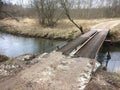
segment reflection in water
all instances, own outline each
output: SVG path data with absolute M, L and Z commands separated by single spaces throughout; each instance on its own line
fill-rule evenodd
M 2 34 L 2 36 L 1 34 L 2 38 L 0 38 L 0 54 L 3 54 L 8 56 L 13 57 L 28 53 L 33 54 L 33 53 L 42 52 L 40 53 L 47 51 L 45 52 L 49 52 L 55 49 L 57 45 L 59 45 L 62 41 L 49 40 L 45 39 L 37 38 L 29 38 L 19 37 L 7 34 Z
M 106 67 L 108 66 L 108 63 L 111 58 L 110 53 L 108 50 L 107 56 Z
M 112 72 L 114 72 L 118 70 L 119 68 L 120 70 L 120 46 L 114 46 L 110 45 L 106 44 L 108 45 L 103 45 L 103 47 L 102 47 L 100 52 L 98 56 L 98 61 L 103 65 L 101 66 L 107 67 L 107 71 Z

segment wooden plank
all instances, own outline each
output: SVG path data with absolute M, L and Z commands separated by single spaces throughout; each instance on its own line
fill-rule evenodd
M 72 41 L 71 42 L 64 46 L 60 49 L 57 51 L 64 52 L 62 53 L 67 55 L 71 52 L 78 46 L 82 44 L 88 39 L 89 39 L 89 37 L 95 33 L 97 32 L 95 30 L 91 30 L 93 31 L 90 31 L 82 35 L 76 39 Z
M 88 58 L 95 59 L 98 52 L 106 37 L 108 33 L 107 29 L 106 31 L 102 31 L 100 32 L 88 43 L 76 53 L 74 57 L 84 57 Z
M 73 55 L 79 51 L 79 49 L 80 49 L 86 45 L 90 40 L 98 34 L 98 32 L 97 32 L 94 34 L 90 37 L 88 37 L 90 38 L 86 40 L 83 44 L 78 46 L 76 50 L 75 48 L 69 55 L 71 56 L 75 56 Z

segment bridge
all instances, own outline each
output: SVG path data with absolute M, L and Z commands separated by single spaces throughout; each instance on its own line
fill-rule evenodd
M 79 57 L 83 57 L 92 59 L 96 59 L 98 53 L 100 48 L 102 45 L 104 41 L 105 40 L 109 30 L 105 29 L 107 30 L 98 29 L 100 30 L 93 30 L 95 29 L 91 30 L 88 32 L 80 36 L 76 39 L 70 42 L 66 45 L 64 46 L 60 49 L 58 51 L 63 53 L 64 55 L 68 55 L 76 58 Z
M 92 71 L 96 69 L 96 67 L 98 64 L 96 60 L 97 55 L 110 29 L 111 28 L 120 23 L 120 21 L 109 21 L 109 22 L 98 24 L 90 29 L 90 31 L 80 36 L 73 40 L 74 41 L 69 42 L 61 48 L 48 54 L 43 54 L 34 59 L 39 61 L 39 62 L 32 66 L 24 70 L 18 74 L 15 78 L 11 78 L 7 80 L 2 82 L 2 84 L 0 84 L 0 88 L 1 86 L 5 86 L 6 87 L 1 88 L 1 90 L 6 90 L 10 89 L 12 90 L 16 90 L 16 88 L 20 88 L 22 90 L 28 90 L 27 87 L 24 85 L 31 85 L 32 82 L 34 86 L 32 86 L 28 87 L 30 88 L 29 90 L 84 90 L 85 87 L 90 80 Z M 9 82 L 10 84 L 7 85 L 5 84 Z

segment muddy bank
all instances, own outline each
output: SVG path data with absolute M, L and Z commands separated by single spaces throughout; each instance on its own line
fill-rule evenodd
M 25 37 L 38 38 L 50 39 L 51 41 L 51 39 L 58 40 L 72 40 L 72 38 L 56 37 L 52 36 L 48 36 L 48 33 L 42 35 L 41 33 L 41 35 L 37 34 L 25 33 L 20 32 L 16 30 L 15 31 L 12 27 L 11 29 L 13 29 L 13 31 L 9 29 L 11 27 L 2 26 L 4 27 L 0 27 L 0 32 L 8 34 L 12 34 L 12 35 Z
M 95 74 L 91 80 L 86 87 L 85 90 L 120 90 L 120 75 L 119 74 L 106 72 L 106 71 L 100 68 Z
M 9 59 L 10 58 L 4 55 L 0 55 L 0 62 L 3 62 Z
M 23 70 L 30 67 L 36 63 L 38 63 L 38 62 L 40 58 L 41 56 L 42 58 L 42 53 L 41 55 L 39 54 L 33 55 L 35 54 L 26 54 L 13 58 L 8 58 L 8 57 L 4 55 L 0 55 L 0 60 L 2 60 L 2 62 L 0 62 L 0 83 L 1 83 L 6 80 L 12 78 L 10 77 L 14 77 Z

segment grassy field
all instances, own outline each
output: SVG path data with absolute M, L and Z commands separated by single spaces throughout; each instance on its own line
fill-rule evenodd
M 1 31 L 13 34 L 26 36 L 39 37 L 49 38 L 58 39 L 73 39 L 79 35 L 81 34 L 80 30 L 73 25 L 70 21 L 66 19 L 60 20 L 56 26 L 56 27 L 53 28 L 43 27 L 40 26 L 37 19 L 25 18 L 21 18 L 19 22 L 16 21 L 12 19 L 5 19 L 0 21 L 0 29 Z M 83 26 L 84 31 L 88 31 L 90 28 L 92 26 L 99 23 L 112 20 L 116 20 L 114 19 L 93 19 L 91 20 L 75 20 L 76 23 L 82 26 Z

